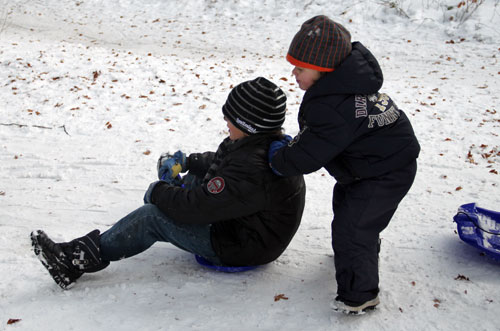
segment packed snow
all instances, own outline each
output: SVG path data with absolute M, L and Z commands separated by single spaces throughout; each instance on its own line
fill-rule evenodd
M 44 1 L 2 0 L 0 8 L 0 330 L 450 330 L 499 330 L 500 305 L 500 264 L 459 239 L 453 217 L 461 204 L 475 202 L 482 208 L 500 211 L 500 63 L 500 6 L 498 0 L 475 1 L 443 0 L 402 1 L 250 0 L 118 0 Z M 335 181 L 323 170 L 306 176 L 307 200 L 302 225 L 286 252 L 275 262 L 248 272 L 233 274 L 219 273 L 197 264 L 193 256 L 165 243 L 157 244 L 142 254 L 113 264 L 99 273 L 84 275 L 71 290 L 63 291 L 56 285 L 32 252 L 29 232 L 41 228 L 57 241 L 71 240 L 96 228 L 104 230 L 141 204 L 147 185 L 156 179 L 156 160 L 162 152 L 181 150 L 187 153 L 214 150 L 228 132 L 220 109 L 233 85 L 264 75 L 282 87 L 288 98 L 288 112 L 284 127 L 290 136 L 298 133 L 297 112 L 303 94 L 291 74 L 292 67 L 284 58 L 290 42 L 304 20 L 322 13 L 345 25 L 378 59 L 386 77 L 383 88 L 410 117 L 422 148 L 416 181 L 382 236 L 380 263 L 381 304 L 377 310 L 357 317 L 334 313 L 331 307 L 336 291 L 330 235 L 332 189 Z

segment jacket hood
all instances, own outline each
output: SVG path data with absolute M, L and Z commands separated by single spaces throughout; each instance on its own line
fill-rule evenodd
M 363 95 L 372 94 L 380 90 L 383 83 L 383 74 L 378 62 L 371 52 L 359 42 L 354 42 L 352 45 L 352 50 L 349 56 L 332 72 L 326 74 L 315 83 L 305 94 L 304 99 L 314 96 L 337 94 L 359 94 Z

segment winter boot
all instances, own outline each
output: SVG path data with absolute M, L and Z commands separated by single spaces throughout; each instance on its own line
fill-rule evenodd
M 380 302 L 379 298 L 377 295 L 374 299 L 367 301 L 363 303 L 356 303 L 350 302 L 343 300 L 339 297 L 336 298 L 334 304 L 333 302 L 333 307 L 334 311 L 339 312 L 346 313 L 344 314 L 359 315 L 364 314 L 366 311 L 375 309 Z
M 42 230 L 38 230 L 31 233 L 32 246 L 36 255 L 58 285 L 64 289 L 69 289 L 82 274 L 88 272 L 95 272 L 103 269 L 109 265 L 109 261 L 102 261 L 100 255 L 100 234 L 99 230 L 95 230 L 80 238 L 75 239 L 67 243 L 55 243 Z

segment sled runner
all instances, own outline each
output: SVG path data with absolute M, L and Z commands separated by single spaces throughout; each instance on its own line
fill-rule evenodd
M 195 255 L 196 261 L 201 265 L 212 269 L 218 271 L 229 273 L 243 272 L 257 268 L 259 266 L 219 266 L 215 265 L 201 256 Z
M 457 225 L 458 233 L 461 240 L 481 250 L 496 260 L 500 261 L 500 212 L 493 211 L 482 208 L 476 206 L 476 203 L 471 203 L 460 206 L 457 213 L 453 218 Z

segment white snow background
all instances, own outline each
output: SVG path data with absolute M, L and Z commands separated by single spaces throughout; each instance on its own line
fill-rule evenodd
M 500 108 L 500 6 L 498 0 L 486 0 L 474 11 L 475 2 L 454 0 L 390 1 L 174 0 L 40 1 L 2 0 L 0 10 L 0 330 L 500 330 L 500 264 L 459 239 L 453 217 L 461 204 L 473 202 L 486 209 L 500 210 Z M 219 273 L 199 266 L 191 255 L 165 243 L 157 244 L 141 255 L 114 263 L 100 273 L 84 275 L 71 290 L 62 291 L 31 252 L 30 231 L 43 228 L 56 241 L 67 241 L 97 228 L 104 230 L 140 205 L 148 184 L 156 179 L 156 161 L 161 152 L 181 149 L 187 153 L 214 150 L 228 133 L 220 110 L 232 86 L 263 75 L 280 85 L 288 96 L 288 112 L 284 127 L 291 136 L 299 131 L 296 118 L 302 95 L 291 73 L 292 67 L 284 58 L 290 42 L 304 20 L 322 13 L 347 26 L 354 39 L 363 42 L 377 57 L 386 77 L 382 91 L 391 95 L 410 118 L 422 147 L 416 181 L 382 236 L 380 268 L 381 303 L 378 309 L 359 317 L 334 313 L 330 306 L 336 291 L 330 233 L 332 188 L 335 182 L 323 169 L 307 176 L 307 201 L 301 227 L 287 250 L 277 261 L 253 271 L 236 274 Z

